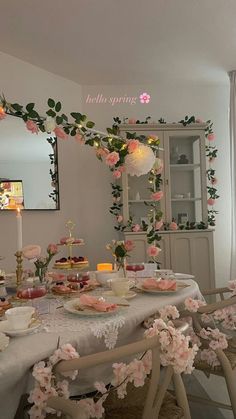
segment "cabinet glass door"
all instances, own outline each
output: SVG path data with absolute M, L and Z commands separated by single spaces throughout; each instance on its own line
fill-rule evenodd
M 133 224 L 138 224 L 142 225 L 142 222 L 149 225 L 153 213 L 151 207 L 147 206 L 145 202 L 149 203 L 153 202 L 151 198 L 151 191 L 148 189 L 152 186 L 152 182 L 149 178 L 149 174 L 148 174 L 137 177 L 128 175 L 127 178 L 127 183 L 123 179 L 123 189 L 126 188 L 127 190 L 127 200 L 128 204 L 127 213 L 127 218 L 132 217 Z M 163 143 L 163 133 L 155 132 L 145 132 L 144 135 L 156 135 L 160 140 L 160 150 L 157 152 L 156 157 L 164 161 L 163 152 L 164 154 Z M 164 213 L 165 213 L 165 200 L 163 199 L 158 202 L 158 209 Z M 126 215 L 125 210 L 123 215 Z M 162 173 L 162 178 L 164 175 Z
M 166 175 L 169 177 L 170 213 L 170 217 L 179 224 L 194 223 L 198 223 L 202 221 L 206 221 L 206 212 L 204 206 L 206 206 L 206 196 L 205 175 L 206 171 L 205 166 L 205 147 L 204 138 L 201 134 L 188 132 L 176 131 L 172 133 L 167 133 L 168 139 L 168 161 L 169 173 Z

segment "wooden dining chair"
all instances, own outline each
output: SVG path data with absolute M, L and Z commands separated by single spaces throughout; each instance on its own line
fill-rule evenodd
M 55 366 L 55 373 L 61 373 L 73 370 L 80 370 L 107 363 L 111 363 L 129 356 L 145 353 L 146 351 L 151 350 L 152 354 L 152 371 L 151 376 L 147 379 L 144 387 L 138 388 L 128 385 L 128 393 L 125 399 L 120 400 L 115 395 L 115 391 L 110 392 L 107 399 L 104 404 L 105 412 L 105 418 L 110 419 L 136 419 L 140 418 L 145 419 L 178 419 L 182 418 L 189 419 L 191 418 L 187 399 L 184 386 L 181 375 L 174 373 L 173 368 L 170 366 L 163 368 L 164 375 L 160 383 L 160 353 L 158 337 L 155 336 L 111 350 L 81 357 L 77 359 L 62 361 Z M 59 410 L 66 414 L 70 415 L 72 419 L 79 419 L 81 414 L 75 401 L 71 400 L 66 400 L 60 397 L 51 397 L 48 401 L 48 406 L 56 410 Z M 176 393 L 176 398 L 166 391 L 171 381 L 173 382 Z
M 227 334 L 229 337 L 228 348 L 224 350 L 220 349 L 216 349 L 215 352 L 219 361 L 220 365 L 213 367 L 209 365 L 206 361 L 202 360 L 197 356 L 195 359 L 194 364 L 195 369 L 203 371 L 208 378 L 210 378 L 211 374 L 223 377 L 225 380 L 231 404 L 231 406 L 208 399 L 204 399 L 188 394 L 188 400 L 197 401 L 216 406 L 223 409 L 232 410 L 235 418 L 236 418 L 236 346 L 236 340 L 232 333 L 230 337 L 230 330 Z M 212 315 L 216 310 L 220 310 L 236 304 L 236 296 L 232 297 L 232 293 L 228 288 L 224 287 L 225 288 L 217 288 L 210 290 L 203 291 L 202 295 L 207 298 L 212 296 L 219 301 L 202 306 L 198 308 L 197 312 L 194 313 L 187 310 L 181 312 L 181 318 L 192 316 L 193 328 L 196 333 L 199 333 L 202 328 L 208 326 L 202 322 L 201 317 L 202 314 Z M 201 339 L 202 347 L 200 348 L 204 349 L 208 346 L 206 339 Z M 215 328 L 214 322 L 208 325 L 212 328 Z M 231 292 L 231 294 L 228 299 L 224 295 Z

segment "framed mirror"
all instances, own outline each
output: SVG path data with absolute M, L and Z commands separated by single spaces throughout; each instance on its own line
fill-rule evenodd
M 18 206 L 28 210 L 60 210 L 59 195 L 58 163 L 57 138 L 49 134 L 40 132 L 37 134 L 33 134 L 27 130 L 22 119 L 13 116 L 9 116 L 0 123 L 0 210 L 14 210 Z

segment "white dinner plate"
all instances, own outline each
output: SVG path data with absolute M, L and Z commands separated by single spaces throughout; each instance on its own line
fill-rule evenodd
M 134 298 L 137 294 L 133 291 L 130 290 L 125 296 L 122 297 L 127 300 Z M 103 295 L 108 296 L 115 297 L 115 296 L 114 292 L 110 290 L 111 291 L 105 291 L 103 294 Z
M 174 273 L 175 279 L 193 279 L 196 277 L 192 275 L 191 274 L 179 273 Z
M 80 298 L 77 298 L 66 302 L 64 305 L 65 310 L 73 314 L 75 314 L 81 316 L 107 316 L 115 314 L 125 308 L 125 306 L 128 306 L 128 304 L 124 299 L 122 300 L 120 297 L 111 297 L 106 299 L 106 302 L 111 303 L 118 304 L 122 304 L 122 306 L 118 306 L 115 310 L 106 312 L 100 312 L 88 307 L 86 307 L 80 304 Z M 81 311 L 77 309 L 76 310 L 76 306 L 81 307 Z
M 16 330 L 10 329 L 9 321 L 7 320 L 5 321 L 1 321 L 0 326 L 0 331 L 12 337 L 20 336 L 24 336 L 32 333 L 36 330 L 41 326 L 41 322 L 38 320 L 37 320 L 30 325 L 27 329 L 22 329 Z
M 188 287 L 189 285 L 182 283 L 177 283 L 177 287 L 176 290 L 162 290 L 146 289 L 142 287 L 142 283 L 138 283 L 140 284 L 137 284 L 137 288 L 142 291 L 147 293 L 156 294 L 173 294 L 178 292 L 184 288 Z

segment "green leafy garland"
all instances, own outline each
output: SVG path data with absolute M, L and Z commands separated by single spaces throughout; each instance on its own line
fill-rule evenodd
M 219 198 L 215 185 L 217 182 L 215 175 L 216 171 L 212 166 L 217 156 L 218 151 L 216 147 L 211 145 L 211 143 L 215 138 L 212 128 L 213 124 L 209 119 L 206 123 L 208 124 L 205 130 L 206 146 L 206 156 L 208 160 L 209 167 L 206 172 L 208 184 L 207 188 L 208 196 L 207 204 L 212 208 L 208 210 L 208 222 L 210 226 L 215 226 L 217 212 L 214 208 L 215 200 Z M 123 223 L 122 210 L 123 205 L 121 201 L 122 193 L 122 188 L 117 182 L 112 184 L 112 189 L 113 203 L 109 211 L 116 217 L 117 223 L 114 228 L 118 231 L 135 231 L 136 225 L 133 221 L 132 215 L 129 219 L 126 224 Z M 147 231 L 147 235 L 148 243 L 151 244 L 162 239 L 161 238 L 155 226 L 157 222 L 161 220 L 163 215 L 161 211 L 158 208 L 158 202 L 153 201 L 152 203 L 146 201 L 144 205 L 149 206 L 148 217 L 152 225 L 151 229 L 143 220 L 141 224 L 141 231 Z M 153 186 L 147 188 L 153 193 L 161 190 L 160 186 L 162 182 L 161 176 L 160 174 L 156 175 L 154 170 L 150 170 L 148 181 Z M 181 230 L 207 229 L 207 225 L 202 221 L 198 223 L 194 222 L 190 222 L 176 226 Z M 195 118 L 195 116 L 186 117 L 178 122 L 184 125 L 185 127 L 193 123 L 202 123 L 202 121 Z M 132 120 L 132 124 L 148 124 L 151 117 L 147 117 L 144 121 L 136 120 Z M 163 223 L 161 229 L 165 231 L 172 229 L 171 223 Z M 114 123 L 113 127 L 118 127 L 122 122 L 119 117 L 113 117 Z M 132 133 L 126 132 L 127 138 L 140 138 L 136 133 Z M 157 121 L 161 124 L 167 124 L 163 117 Z M 123 118 L 123 123 L 131 124 L 127 118 Z

